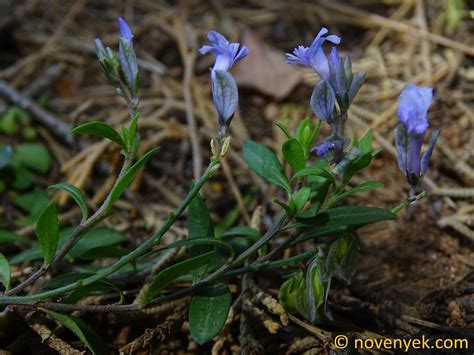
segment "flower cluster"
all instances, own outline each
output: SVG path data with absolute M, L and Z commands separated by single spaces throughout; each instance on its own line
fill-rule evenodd
M 98 38 L 95 39 L 96 50 L 97 56 L 105 74 L 110 83 L 117 88 L 120 95 L 122 95 L 131 106 L 136 107 L 138 103 L 137 95 L 139 76 L 137 60 L 133 45 L 133 34 L 129 26 L 120 16 L 118 20 L 120 31 L 119 48 L 118 57 L 112 49 L 103 45 L 102 41 Z M 125 91 L 129 92 L 127 95 Z
M 340 38 L 335 35 L 327 35 L 328 31 L 326 28 L 322 28 L 314 40 L 310 47 L 300 46 L 294 49 L 293 53 L 287 53 L 287 64 L 301 64 L 312 68 L 321 78 L 320 82 L 315 86 L 311 98 L 311 106 L 313 111 L 318 118 L 330 124 L 332 128 L 332 134 L 322 145 L 313 148 L 311 152 L 317 152 L 318 155 L 324 156 L 330 161 L 339 162 L 344 156 L 344 130 L 349 107 L 358 91 L 365 80 L 365 73 L 352 74 L 352 64 L 349 57 L 340 58 L 336 47 L 332 47 L 329 57 L 326 55 L 322 46 L 326 41 L 335 44 L 340 44 Z
M 410 195 L 413 197 L 416 192 L 416 187 L 419 182 L 426 174 L 430 158 L 440 133 L 439 129 L 435 130 L 431 135 L 428 147 L 425 153 L 421 156 L 421 150 L 425 137 L 426 132 L 429 126 L 427 114 L 433 98 L 433 92 L 432 88 L 426 87 L 419 87 L 413 84 L 409 84 L 404 87 L 400 96 L 397 113 L 401 123 L 395 128 L 395 141 L 397 150 L 398 164 L 399 169 L 406 175 L 408 182 L 412 188 Z
M 231 43 L 222 35 L 215 31 L 210 31 L 208 34 L 209 45 L 203 45 L 199 50 L 201 54 L 213 53 L 216 59 L 214 65 L 211 70 L 212 88 L 212 97 L 219 117 L 220 133 L 221 137 L 225 136 L 228 127 L 236 111 L 238 103 L 238 92 L 237 85 L 234 78 L 229 72 L 234 63 L 242 59 L 248 55 L 248 48 L 237 43 Z

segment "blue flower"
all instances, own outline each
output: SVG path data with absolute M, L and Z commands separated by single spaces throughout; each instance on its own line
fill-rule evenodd
M 419 87 L 413 84 L 407 84 L 403 89 L 399 99 L 399 103 L 397 113 L 401 121 L 410 135 L 421 135 L 425 133 L 429 125 L 428 124 L 427 112 L 432 102 L 433 96 L 433 89 L 429 87 Z
M 123 76 L 133 101 L 137 93 L 138 87 L 138 67 L 137 60 L 135 52 L 133 48 L 133 35 L 130 28 L 126 22 L 119 16 L 118 21 L 119 25 L 121 34 L 119 42 L 119 57 L 121 65 Z
M 118 17 L 118 21 L 120 29 L 121 37 L 122 38 L 127 41 L 132 41 L 133 37 L 132 31 L 131 30 L 127 23 L 120 17 Z
M 338 155 L 341 151 L 342 153 L 343 145 L 343 141 L 340 139 L 334 139 L 330 138 L 325 141 L 325 142 L 318 146 L 316 146 L 311 149 L 311 153 L 316 153 L 321 157 L 325 157 L 330 153 L 334 153 L 334 155 Z
M 235 62 L 242 59 L 248 55 L 248 49 L 245 45 L 241 47 L 239 43 L 230 43 L 224 36 L 219 33 L 215 31 L 209 31 L 207 36 L 209 41 L 210 45 L 203 45 L 199 50 L 201 54 L 214 53 L 216 57 L 215 63 L 212 69 L 212 71 L 220 70 L 227 71 L 233 66 Z
M 294 49 L 293 53 L 288 53 L 286 54 L 288 58 L 286 62 L 288 64 L 301 64 L 310 67 L 324 79 L 329 80 L 329 65 L 328 60 L 322 48 L 323 43 L 326 41 L 336 44 L 340 44 L 340 37 L 333 35 L 324 36 L 329 32 L 323 26 L 309 48 L 301 45 Z
M 398 166 L 401 171 L 406 174 L 407 180 L 412 187 L 416 187 L 420 179 L 426 175 L 429 161 L 438 138 L 440 134 L 440 129 L 436 130 L 431 134 L 428 148 L 424 154 L 421 154 L 421 150 L 425 137 L 426 132 L 429 126 L 427 114 L 433 98 L 432 88 L 426 87 L 419 87 L 413 84 L 409 84 L 404 87 L 400 96 L 397 113 L 401 122 L 401 124 L 395 128 L 395 142 L 397 150 L 397 156 Z
M 220 129 L 220 135 L 224 136 L 237 108 L 238 102 L 238 90 L 236 82 L 232 75 L 228 72 L 235 62 L 242 59 L 248 55 L 248 48 L 238 43 L 231 43 L 222 35 L 215 31 L 209 31 L 208 35 L 209 45 L 203 45 L 199 50 L 201 54 L 214 53 L 216 58 L 215 63 L 211 71 L 212 87 L 212 95 L 214 104 L 218 114 Z

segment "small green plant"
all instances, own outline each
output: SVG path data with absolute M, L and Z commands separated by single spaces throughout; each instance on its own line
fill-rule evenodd
M 208 33 L 209 44 L 200 48 L 201 54 L 214 53 L 216 60 L 211 72 L 212 96 L 218 115 L 220 128 L 211 144 L 212 154 L 207 168 L 199 179 L 191 184 L 188 194 L 158 230 L 132 251 L 125 248 L 126 237 L 120 233 L 99 226 L 113 211 L 114 204 L 122 195 L 142 167 L 159 149 L 152 149 L 137 160 L 136 154 L 140 145 L 139 123 L 138 68 L 133 45 L 133 35 L 126 22 L 119 18 L 121 32 L 118 55 L 97 38 L 96 46 L 98 58 L 107 78 L 124 100 L 130 113 L 130 120 L 118 131 L 102 121 L 89 122 L 73 129 L 74 134 L 89 134 L 108 139 L 120 146 L 123 156 L 123 165 L 114 184 L 102 205 L 90 212 L 84 193 L 74 186 L 64 183 L 53 185 L 50 189 L 60 189 L 70 194 L 82 211 L 82 221 L 75 227 L 61 228 L 55 203 L 46 201 L 37 217 L 36 226 L 37 242 L 8 260 L 0 253 L 0 281 L 5 287 L 0 303 L 37 308 L 75 333 L 94 354 L 103 354 L 107 349 L 93 329 L 78 317 L 67 314 L 76 311 L 114 312 L 118 313 L 141 312 L 150 306 L 191 294 L 189 313 L 190 336 L 200 344 L 204 344 L 220 333 L 226 321 L 232 301 L 228 278 L 261 270 L 289 266 L 291 271 L 280 287 L 280 301 L 288 311 L 296 313 L 313 322 L 322 322 L 332 317 L 327 301 L 332 279 L 337 278 L 349 282 L 355 271 L 359 249 L 359 234 L 362 227 L 384 220 L 395 220 L 398 212 L 427 193 L 417 190 L 417 185 L 426 173 L 428 162 L 440 131 L 433 133 L 427 152 L 421 157 L 421 147 L 428 127 L 427 112 L 432 99 L 431 89 L 408 85 L 403 91 L 398 112 L 401 122 L 396 134 L 399 164 L 411 187 L 409 196 L 392 210 L 348 204 L 347 199 L 355 195 L 383 187 L 379 181 L 368 181 L 353 185 L 353 177 L 369 166 L 378 151 L 373 148 L 371 130 L 360 138 L 354 136 L 349 140 L 345 135 L 349 107 L 365 79 L 365 73 L 353 73 L 350 57 L 341 58 L 334 46 L 328 58 L 323 50 L 324 41 L 339 44 L 340 38 L 322 29 L 310 47 L 299 46 L 288 58 L 288 63 L 308 65 L 318 73 L 321 80 L 314 88 L 310 102 L 318 121 L 315 125 L 310 117 L 303 119 L 293 133 L 283 123 L 276 123 L 287 137 L 281 148 L 285 162 L 290 168 L 289 176 L 273 151 L 254 141 L 246 141 L 243 146 L 243 158 L 251 170 L 269 184 L 280 188 L 274 200 L 281 210 L 271 227 L 263 234 L 249 226 L 215 226 L 200 191 L 217 170 L 230 145 L 229 127 L 238 104 L 238 87 L 229 71 L 234 63 L 249 54 L 247 47 L 228 42 L 221 34 L 213 31 Z M 0 169 L 10 168 L 17 174 L 19 169 L 44 171 L 49 168 L 50 158 L 36 145 L 36 151 L 25 155 L 25 150 L 35 148 L 18 146 L 15 153 L 8 147 L 0 149 Z M 187 209 L 188 234 L 186 239 L 162 246 L 161 238 Z M 42 260 L 39 268 L 20 283 L 11 285 L 9 265 Z M 117 293 L 117 303 L 95 305 L 78 302 L 86 296 L 111 291 Z M 129 302 L 123 294 L 124 285 L 119 281 L 127 275 L 135 277 L 140 289 L 134 302 Z M 155 269 L 156 263 L 177 248 L 187 248 L 187 255 L 167 263 L 166 267 Z M 31 294 L 23 292 L 53 269 L 57 275 Z M 286 259 L 280 258 L 280 251 L 302 243 L 306 244 L 303 252 Z M 167 285 L 184 280 L 189 286 L 173 292 L 167 292 Z M 330 125 L 332 134 L 321 141 L 319 134 L 322 123 Z M 274 248 L 269 242 L 278 235 L 287 235 L 286 240 Z M 102 258 L 110 258 L 113 262 L 104 263 Z M 41 161 L 31 161 L 32 155 Z

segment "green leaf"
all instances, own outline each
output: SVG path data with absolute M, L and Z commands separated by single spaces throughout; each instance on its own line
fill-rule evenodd
M 310 188 L 306 187 L 304 187 L 299 190 L 294 198 L 295 204 L 296 204 L 296 208 L 298 212 L 302 210 L 308 201 L 310 197 L 311 192 Z
M 14 180 L 12 184 L 12 188 L 15 190 L 20 191 L 25 190 L 31 187 L 35 182 L 33 175 L 29 172 L 30 171 L 18 162 L 13 161 L 12 166 L 15 176 L 14 175 Z
M 269 182 L 280 186 L 286 190 L 291 195 L 291 187 L 287 177 L 285 174 L 281 165 L 274 153 L 269 149 L 259 144 L 249 140 L 244 142 L 243 149 L 243 153 L 244 159 L 248 166 L 259 176 Z
M 44 312 L 74 333 L 87 347 L 94 355 L 103 355 L 111 353 L 107 348 L 107 347 L 102 340 L 92 328 L 86 323 L 82 320 L 76 317 L 52 311 L 44 309 L 41 310 Z
M 117 131 L 109 125 L 103 122 L 99 121 L 93 121 L 81 125 L 73 129 L 72 129 L 71 133 L 76 134 L 87 134 L 104 138 L 108 139 L 116 143 L 122 147 L 127 152 L 127 146 L 123 139 Z
M 128 147 L 132 147 L 133 143 L 134 145 L 134 140 L 137 133 L 138 125 L 138 121 L 141 115 L 140 113 L 136 113 L 131 122 L 130 127 L 128 134 L 127 141 Z
M 158 295 L 160 291 L 170 283 L 179 277 L 188 274 L 195 269 L 205 265 L 212 259 L 216 252 L 212 251 L 183 261 L 175 264 L 159 272 L 155 277 L 147 289 L 143 294 L 139 301 L 139 303 L 142 308 L 149 304 L 152 299 Z
M 279 122 L 275 122 L 276 126 L 283 132 L 288 139 L 290 139 L 292 138 L 290 132 L 289 133 L 288 129 L 283 123 Z
M 16 242 L 23 244 L 27 243 L 27 240 L 22 236 L 16 234 L 12 232 L 4 230 L 0 230 L 0 244 L 8 244 Z
M 189 310 L 189 323 L 191 336 L 198 344 L 202 345 L 218 335 L 224 326 L 228 315 L 232 300 L 230 290 L 228 285 L 223 283 L 217 283 L 206 287 L 193 296 Z
M 44 145 L 37 143 L 23 143 L 15 147 L 14 154 L 14 159 L 21 164 L 26 167 L 40 173 L 47 173 L 50 168 L 52 163 L 52 159 L 48 150 Z
M 2 253 L 0 253 L 0 282 L 4 285 L 6 289 L 10 288 L 11 269 L 8 261 Z
M 82 191 L 73 185 L 68 183 L 60 183 L 48 187 L 48 189 L 58 189 L 63 190 L 70 194 L 71 197 L 73 198 L 80 208 L 83 216 L 83 220 L 87 219 L 88 217 L 88 209 L 86 199 Z
M 73 291 L 66 296 L 63 301 L 64 303 L 71 304 L 77 303 L 82 298 L 92 295 L 102 294 L 110 292 L 110 291 L 117 292 L 120 298 L 119 304 L 122 304 L 124 300 L 124 296 L 123 293 L 119 287 L 111 282 L 106 280 L 100 280 L 93 283 L 79 288 Z
M 345 186 L 356 173 L 362 170 L 368 166 L 371 163 L 372 159 L 372 154 L 371 152 L 367 152 L 350 163 L 347 169 L 344 173 L 342 186 Z
M 117 201 L 126 189 L 140 169 L 151 157 L 154 154 L 160 149 L 158 148 L 154 148 L 141 157 L 141 159 L 136 162 L 121 178 L 115 185 L 111 191 L 109 196 L 110 196 L 107 206 L 109 208 Z
M 395 220 L 397 215 L 384 209 L 373 207 L 349 206 L 343 206 L 341 207 L 335 207 L 320 213 L 315 217 L 324 223 L 322 225 L 336 225 L 357 226 L 371 224 L 379 221 L 388 220 Z
M 42 249 L 43 253 L 44 261 L 45 265 L 50 265 L 53 259 L 56 252 L 58 246 L 59 236 L 59 223 L 57 211 L 56 207 L 54 202 L 50 202 L 42 212 L 36 225 L 36 234 Z
M 205 202 L 200 193 L 198 193 L 190 203 L 188 209 L 188 239 L 194 239 L 214 237 L 214 230 L 209 211 Z M 189 255 L 192 257 L 211 251 L 213 248 L 207 245 L 200 245 L 189 248 Z
M 16 196 L 13 201 L 15 205 L 28 213 L 33 216 L 38 217 L 49 202 L 47 195 L 44 191 L 32 191 Z
M 68 255 L 73 258 L 81 258 L 87 253 L 89 253 L 98 248 L 109 247 L 128 241 L 127 237 L 122 233 L 109 228 L 99 227 L 92 230 L 83 235 L 83 236 L 79 241 L 70 251 Z M 70 228 L 61 232 L 63 241 L 67 239 L 72 231 L 72 228 Z
M 296 172 L 304 168 L 306 164 L 305 154 L 301 145 L 298 140 L 293 138 L 288 140 L 283 144 L 282 151 L 285 159 L 295 172 Z
M 371 152 L 372 150 L 372 148 L 373 134 L 371 129 L 369 129 L 369 130 L 361 139 L 359 144 L 359 148 L 365 153 Z
M 337 175 L 345 174 L 351 163 L 360 157 L 364 155 L 364 152 L 358 148 L 354 146 L 346 153 L 346 154 L 342 160 L 332 169 L 333 173 Z
M 238 226 L 230 229 L 224 232 L 220 237 L 221 238 L 229 237 L 234 236 L 244 236 L 248 237 L 253 241 L 254 241 L 258 240 L 261 236 L 260 232 L 255 229 L 251 227 L 245 226 Z

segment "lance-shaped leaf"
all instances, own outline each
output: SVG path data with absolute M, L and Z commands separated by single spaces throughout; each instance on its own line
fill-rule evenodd
M 140 307 L 146 307 L 152 299 L 158 295 L 160 291 L 170 283 L 179 277 L 188 274 L 197 268 L 206 265 L 216 253 L 212 251 L 183 261 L 175 264 L 159 272 L 151 283 L 146 291 L 144 292 L 139 301 Z
M 316 116 L 320 119 L 326 121 L 330 121 L 335 107 L 335 103 L 336 99 L 334 91 L 326 80 L 321 80 L 316 86 L 313 91 L 310 102 L 313 111 Z
M 6 289 L 9 289 L 10 287 L 11 269 L 8 261 L 2 253 L 0 253 L 0 282 L 4 285 Z
M 92 121 L 81 125 L 73 129 L 72 129 L 71 133 L 76 134 L 87 134 L 104 138 L 108 139 L 116 143 L 122 147 L 126 152 L 127 146 L 123 139 L 117 131 L 109 125 L 103 122 L 99 121 Z
M 232 298 L 228 285 L 223 283 L 215 283 L 206 287 L 193 296 L 189 309 L 189 323 L 191 336 L 197 343 L 201 345 L 209 341 L 214 337 L 218 335 L 224 326 L 231 306 Z
M 205 202 L 200 193 L 198 193 L 188 206 L 188 239 L 194 239 L 214 237 L 214 231 L 209 211 Z M 214 247 L 207 245 L 196 245 L 198 246 L 189 247 L 189 255 L 192 257 L 211 251 Z
M 43 253 L 44 261 L 45 265 L 50 265 L 53 259 L 57 249 L 59 238 L 59 223 L 57 211 L 56 207 L 54 202 L 50 202 L 43 211 L 40 216 L 36 224 L 36 235 L 38 239 Z
M 280 163 L 274 153 L 269 149 L 259 144 L 249 140 L 244 142 L 243 149 L 243 153 L 244 159 L 247 164 L 256 174 L 270 183 L 279 185 L 285 189 L 291 195 L 291 188 L 287 176 L 286 176 Z
M 395 129 L 395 142 L 397 153 L 397 161 L 399 169 L 406 175 L 407 169 L 407 157 L 409 146 L 408 134 L 405 128 L 401 123 Z
M 226 125 L 233 116 L 237 108 L 238 102 L 238 89 L 235 80 L 229 72 L 222 70 L 216 70 L 213 72 L 212 91 L 213 101 L 219 116 L 219 121 L 222 126 Z
M 429 144 L 427 149 L 425 152 L 422 157 L 421 164 L 421 176 L 425 176 L 428 168 L 429 161 L 436 143 L 440 135 L 440 129 L 436 129 L 438 130 L 433 131 L 430 137 Z
M 139 160 L 131 167 L 128 170 L 120 179 L 114 186 L 114 187 L 110 193 L 110 196 L 107 207 L 108 209 L 115 202 L 117 201 L 136 175 L 140 169 L 151 157 L 153 155 L 160 149 L 158 148 L 154 148 L 142 156 L 140 160 Z
M 90 326 L 82 320 L 76 317 L 52 311 L 43 309 L 41 310 L 44 312 L 74 333 L 87 347 L 94 355 L 101 355 L 110 353 L 106 346 L 102 340 Z
M 87 219 L 88 215 L 88 209 L 86 200 L 84 195 L 81 190 L 76 187 L 75 186 L 68 183 L 60 183 L 48 187 L 48 189 L 58 189 L 66 191 L 69 195 L 73 198 L 80 208 L 83 216 L 83 220 Z

